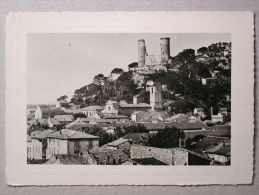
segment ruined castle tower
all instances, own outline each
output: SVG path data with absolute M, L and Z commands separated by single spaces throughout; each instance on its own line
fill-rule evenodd
M 160 83 L 156 83 L 151 87 L 149 88 L 150 94 L 150 105 L 152 110 L 162 110 L 162 99 L 161 92 L 162 90 L 161 85 Z
M 144 66 L 145 64 L 145 60 L 146 50 L 145 41 L 144 39 L 140 39 L 139 41 L 138 39 L 138 66 Z
M 170 38 L 160 38 L 161 42 L 160 41 L 161 53 L 161 64 L 165 64 L 169 62 L 168 61 L 170 58 Z

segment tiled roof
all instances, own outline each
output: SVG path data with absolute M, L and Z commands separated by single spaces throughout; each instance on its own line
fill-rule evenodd
M 206 125 L 203 123 L 199 121 L 192 121 L 194 122 L 187 121 L 183 121 L 181 122 L 173 122 L 172 125 L 176 128 L 180 130 L 193 130 L 206 129 L 208 128 L 207 125 Z
M 211 153 L 220 155 L 229 156 L 230 156 L 231 148 L 231 147 L 232 146 L 228 145 L 226 146 L 225 146 L 221 148 L 220 149 L 213 152 L 209 152 Z
M 122 115 L 110 115 L 112 116 L 107 116 L 103 118 L 105 119 L 126 119 L 129 117 Z
M 82 127 L 87 126 L 87 123 L 80 121 L 76 121 L 78 120 L 74 121 L 66 125 L 66 128 L 71 128 L 75 126 L 80 127 L 78 126 Z
M 104 108 L 101 106 L 97 105 L 94 105 L 86 107 L 79 109 L 77 110 L 79 111 L 96 111 L 101 110 Z
M 123 104 L 119 106 L 122 108 L 139 108 L 143 107 L 146 108 L 150 108 L 150 105 L 145 103 L 142 103 L 138 104 Z
M 213 147 L 214 147 L 223 142 L 228 142 L 230 138 L 220 137 L 209 136 L 202 139 L 202 140 L 198 142 L 194 145 L 189 148 L 191 150 L 197 152 L 201 152 L 206 151 Z
M 75 120 L 74 119 L 73 115 L 55 115 L 55 117 L 54 118 L 60 122 L 67 122 Z
M 96 139 L 100 138 L 98 136 L 94 136 L 86 133 L 73 130 L 63 129 L 59 131 L 57 131 L 52 133 L 47 136 L 48 138 L 63 139 Z
M 164 120 L 169 121 L 173 121 L 171 122 L 176 121 L 181 121 L 179 122 L 184 121 L 185 121 L 189 120 L 189 116 L 185 115 L 187 114 L 180 113 L 178 114 L 177 114 L 173 116 L 169 117 L 166 119 Z
M 107 144 L 109 146 L 117 146 L 124 143 L 128 141 L 128 139 L 120 138 L 116 140 Z
M 42 139 L 46 138 L 49 134 L 53 132 L 53 130 L 50 129 L 40 132 L 33 136 L 31 136 L 32 140 L 33 138 L 36 139 Z

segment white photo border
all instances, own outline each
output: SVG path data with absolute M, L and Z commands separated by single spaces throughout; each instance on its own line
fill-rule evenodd
M 200 185 L 223 184 L 251 184 L 253 177 L 253 156 L 254 116 L 254 27 L 253 12 L 193 12 L 90 12 L 86 13 L 80 12 L 17 12 L 9 13 L 6 19 L 6 124 L 6 181 L 8 185 L 20 186 L 31 185 Z M 231 81 L 231 166 L 140 166 L 122 165 L 118 166 L 98 165 L 31 165 L 26 163 L 26 115 L 27 93 L 27 33 L 231 33 L 232 52 Z

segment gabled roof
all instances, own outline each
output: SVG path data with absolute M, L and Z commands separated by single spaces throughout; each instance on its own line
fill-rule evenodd
M 231 150 L 231 145 L 226 145 L 228 146 L 225 146 L 213 152 L 209 152 L 209 153 L 214 154 L 226 156 L 230 156 Z
M 126 119 L 129 117 L 122 115 L 113 115 L 109 116 L 103 117 L 103 119 Z
M 171 122 L 176 121 L 182 122 L 180 121 L 186 121 L 190 119 L 191 118 L 187 115 L 182 113 L 179 113 L 175 115 L 167 118 L 167 119 L 164 120 L 169 121 L 173 121 Z
M 147 108 L 151 108 L 151 106 L 149 104 L 145 103 L 140 103 L 138 104 L 124 104 L 120 105 L 120 108 L 142 108 L 140 107 Z
M 221 137 L 209 136 L 202 139 L 202 140 L 198 142 L 194 145 L 189 148 L 191 150 L 197 152 L 201 152 L 201 153 L 205 151 L 206 152 L 210 149 L 214 147 L 223 142 L 225 143 L 229 142 L 230 139 L 229 138 Z
M 107 144 L 107 146 L 117 146 L 124 143 L 130 141 L 128 139 L 120 138 L 116 140 Z
M 98 136 L 94 136 L 86 133 L 73 130 L 63 129 L 59 131 L 57 131 L 52 133 L 47 136 L 48 138 L 61 139 L 68 139 L 66 140 L 73 139 L 99 139 L 99 137 Z
M 54 118 L 60 122 L 64 122 L 73 121 L 74 119 L 73 115 L 55 115 L 55 117 Z

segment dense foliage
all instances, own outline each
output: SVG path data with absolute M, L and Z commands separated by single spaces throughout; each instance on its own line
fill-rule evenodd
M 173 112 L 186 112 L 193 111 L 193 107 L 203 107 L 207 113 L 211 106 L 216 107 L 220 102 L 223 106 L 228 107 L 227 97 L 230 97 L 231 71 L 231 43 L 216 43 L 218 44 L 213 44 L 208 47 L 202 47 L 196 51 L 192 49 L 186 49 L 172 57 L 171 64 L 168 65 L 168 72 L 159 72 L 152 74 L 144 75 L 144 83 L 148 80 L 156 81 L 167 86 L 167 90 L 163 90 L 162 95 L 164 102 L 168 100 L 173 100 L 171 107 Z M 112 80 L 102 74 L 99 74 L 94 77 L 92 83 L 76 90 L 71 100 L 72 103 L 79 104 L 81 107 L 95 104 L 104 105 L 107 100 L 117 100 L 115 101 L 125 100 L 130 103 L 134 95 L 141 93 L 144 97 L 145 102 L 149 102 L 149 96 L 144 86 L 141 88 L 137 87 L 138 82 L 134 80 L 138 73 L 131 71 L 125 72 L 119 68 L 114 68 L 111 73 L 119 73 L 120 75 L 117 80 Z M 128 65 L 129 68 L 137 67 L 138 63 L 134 62 Z M 207 79 L 206 84 L 202 83 L 203 79 Z

